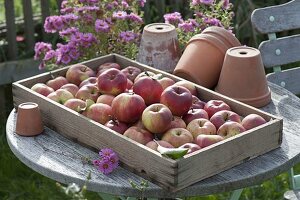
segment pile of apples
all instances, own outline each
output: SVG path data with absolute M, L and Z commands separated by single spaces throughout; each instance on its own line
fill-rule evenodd
M 37 83 L 31 89 L 73 110 L 78 112 L 95 121 L 125 136 L 154 150 L 161 146 L 165 148 L 187 148 L 189 153 L 193 152 L 260 125 L 266 123 L 265 119 L 256 114 L 251 114 L 243 118 L 231 110 L 230 106 L 220 100 L 211 100 L 207 102 L 200 100 L 197 96 L 197 91 L 195 85 L 187 81 L 180 81 L 176 82 L 170 78 L 148 71 L 141 71 L 138 67 L 131 66 L 121 69 L 120 65 L 116 63 L 106 63 L 99 66 L 96 72 L 81 63 L 70 67 L 66 73 L 66 77 L 60 76 L 54 78 L 45 83 Z

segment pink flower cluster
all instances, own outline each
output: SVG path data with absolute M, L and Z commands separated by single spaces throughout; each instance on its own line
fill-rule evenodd
M 106 148 L 104 149 L 102 149 L 99 153 L 100 159 L 93 160 L 93 163 L 95 167 L 104 174 L 110 174 L 113 170 L 117 168 L 119 164 L 119 159 L 117 155 L 112 149 Z
M 127 57 L 134 58 L 137 53 L 141 27 L 143 23 L 142 15 L 140 15 L 140 7 L 144 6 L 146 0 L 108 0 L 104 1 L 96 0 L 82 0 L 72 1 L 64 0 L 61 5 L 61 10 L 62 15 L 52 16 L 47 17 L 44 24 L 45 33 L 54 33 L 58 32 L 64 43 L 56 45 L 56 49 L 49 44 L 43 43 L 36 43 L 35 52 L 35 59 L 40 59 L 41 63 L 40 68 L 47 67 L 50 69 L 61 67 L 60 66 L 93 58 L 99 56 L 111 53 L 118 53 Z

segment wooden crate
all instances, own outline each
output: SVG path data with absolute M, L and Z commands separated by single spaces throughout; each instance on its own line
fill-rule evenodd
M 255 113 L 265 118 L 269 122 L 265 124 L 220 142 L 188 155 L 181 159 L 174 160 L 161 156 L 158 152 L 154 151 L 149 148 L 123 136 L 88 118 L 35 92 L 30 89 L 34 84 L 40 82 L 44 83 L 51 78 L 50 73 L 46 73 L 13 83 L 13 90 L 14 104 L 16 107 L 21 103 L 30 101 L 38 103 L 40 107 L 45 125 L 57 132 L 71 139 L 95 150 L 107 147 L 111 148 L 118 153 L 121 161 L 125 167 L 170 191 L 176 191 L 234 166 L 247 160 L 267 152 L 280 146 L 282 139 L 282 119 L 232 99 L 200 86 L 196 86 L 198 93 L 198 97 L 202 100 L 207 101 L 213 99 L 217 99 L 225 101 L 231 108 L 241 116 L 245 116 L 251 113 Z M 155 69 L 139 63 L 118 55 L 112 54 L 82 63 L 94 69 L 95 69 L 101 64 L 108 62 L 114 62 L 118 63 L 123 67 L 130 66 L 135 66 L 141 69 L 163 74 L 164 76 L 169 77 L 176 81 L 184 80 L 173 75 Z M 52 72 L 53 75 L 64 75 L 69 67 L 66 67 Z

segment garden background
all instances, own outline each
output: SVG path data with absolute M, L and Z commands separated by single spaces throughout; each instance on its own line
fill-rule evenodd
M 30 200 L 49 199 L 68 199 L 63 193 L 59 191 L 54 181 L 36 173 L 19 161 L 10 150 L 6 141 L 5 128 L 6 118 L 13 107 L 11 89 L 11 84 L 6 85 L 0 85 L 0 89 L 3 93 L 0 93 L 0 200 L 5 199 L 13 200 L 26 199 Z M 258 47 L 260 42 L 267 39 L 265 35 L 258 34 L 252 27 L 250 18 L 252 11 L 256 8 L 285 3 L 288 0 L 230 0 L 234 5 L 233 9 L 235 13 L 234 22 L 235 33 L 242 44 L 254 47 Z M 283 199 L 283 194 L 288 188 L 288 176 L 286 172 L 276 177 L 260 184 L 244 190 L 241 197 L 242 200 L 254 199 L 271 200 Z M 185 16 L 190 15 L 187 1 L 181 0 L 181 6 L 170 5 L 172 1 L 166 0 L 148 0 L 145 20 L 145 24 L 156 22 L 163 22 L 163 14 L 169 12 L 180 11 Z M 25 49 L 24 32 L 24 25 L 22 24 L 23 14 L 22 2 L 27 2 L 23 0 L 15 0 L 15 13 L 16 21 L 21 22 L 17 24 L 17 41 L 18 54 L 17 59 L 21 60 L 34 57 L 33 49 Z M 8 61 L 7 50 L 6 32 L 5 27 L 5 15 L 4 0 L 0 0 L 0 65 Z M 33 12 L 35 19 L 35 32 L 34 36 L 36 41 L 41 41 L 42 29 L 40 2 L 39 0 L 32 0 Z M 189 198 L 188 199 L 206 200 L 223 199 L 227 199 L 231 193 L 224 193 L 209 196 Z M 58 9 L 56 0 L 50 0 L 50 10 L 51 14 L 58 14 Z M 46 39 L 54 44 L 59 41 L 58 36 L 54 34 Z M 87 199 L 101 199 L 96 193 L 88 192 Z M 300 164 L 295 167 L 296 173 L 300 173 Z M 282 32 L 281 36 L 293 34 L 290 32 Z M 160 9 L 155 6 L 157 2 L 162 2 Z M 293 67 L 300 63 L 296 63 L 285 67 Z

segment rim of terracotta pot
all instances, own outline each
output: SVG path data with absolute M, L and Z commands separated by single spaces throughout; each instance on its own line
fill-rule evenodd
M 269 88 L 268 87 L 268 92 L 265 94 L 261 96 L 253 98 L 232 98 L 234 99 L 242 102 L 255 107 L 262 107 L 268 104 L 271 100 L 271 92 Z
M 145 26 L 143 31 L 146 33 L 148 33 L 163 34 L 171 32 L 175 30 L 175 26 L 171 24 L 163 23 L 151 23 L 153 24 L 149 24 Z
M 229 48 L 224 44 L 224 42 L 217 38 L 211 35 L 205 34 L 198 34 L 194 36 L 189 40 L 189 41 L 186 46 L 190 45 L 189 44 L 198 40 L 200 40 L 208 42 L 220 50 L 224 55 L 225 57 L 226 52 Z
M 216 26 L 212 26 L 207 28 L 201 33 L 210 34 L 210 33 L 215 34 L 222 38 L 222 40 L 223 40 L 227 41 L 230 45 L 230 47 L 234 47 L 241 46 L 241 45 L 240 41 L 236 38 L 234 34 L 225 29 L 221 27 Z

